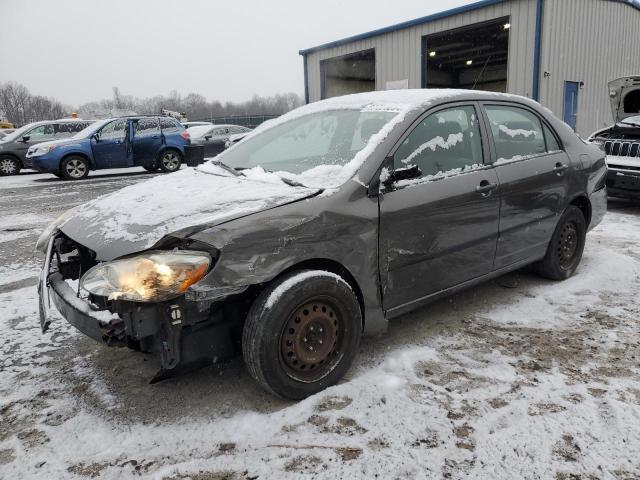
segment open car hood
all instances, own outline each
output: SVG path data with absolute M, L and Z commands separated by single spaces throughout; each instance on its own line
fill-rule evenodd
M 640 75 L 620 78 L 612 81 L 608 83 L 610 101 L 614 123 L 618 123 L 627 118 L 640 115 L 640 100 L 631 101 L 627 96 L 634 91 L 634 96 L 640 96 Z M 632 110 L 628 109 L 633 106 Z M 626 104 L 627 109 L 624 108 Z
M 190 168 L 171 174 L 163 175 L 98 198 L 80 207 L 77 212 L 59 228 L 64 234 L 95 252 L 98 260 L 106 261 L 150 248 L 168 234 L 184 229 L 201 225 L 212 226 L 267 209 L 307 198 L 318 193 L 318 189 L 287 185 L 273 174 L 264 174 L 261 178 L 237 176 L 223 169 L 208 166 L 206 171 Z

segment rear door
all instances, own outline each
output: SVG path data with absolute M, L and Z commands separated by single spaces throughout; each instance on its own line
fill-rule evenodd
M 484 103 L 483 106 L 493 143 L 493 160 L 501 188 L 500 232 L 495 262 L 495 269 L 506 267 L 520 262 L 538 259 L 544 255 L 557 221 L 566 206 L 569 186 L 568 174 L 571 166 L 568 156 L 563 150 L 557 136 L 546 122 L 534 111 L 524 106 L 506 103 Z
M 162 142 L 159 122 L 157 117 L 145 117 L 133 121 L 133 133 L 132 144 L 133 156 L 132 160 L 134 165 L 150 165 L 156 162 L 156 158 Z
M 495 256 L 499 217 L 499 185 L 493 166 L 484 160 L 488 155 L 487 135 L 477 113 L 478 105 L 469 103 L 449 106 L 424 116 L 418 121 L 393 153 L 392 164 L 396 173 L 402 169 L 419 167 L 421 174 L 417 179 L 397 181 L 387 187 L 380 200 L 380 267 L 385 310 L 397 310 L 438 292 L 491 272 Z
M 230 136 L 228 127 L 221 127 L 215 129 L 210 133 L 211 137 L 205 141 L 205 156 L 212 157 L 210 156 L 215 156 L 222 152 L 225 148 L 226 142 Z
M 96 168 L 116 168 L 128 166 L 128 157 L 131 151 L 128 147 L 129 131 L 128 119 L 117 119 L 108 123 L 97 132 L 97 135 L 92 138 L 91 145 Z

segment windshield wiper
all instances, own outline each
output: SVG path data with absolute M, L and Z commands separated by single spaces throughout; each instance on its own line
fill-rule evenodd
M 221 161 L 217 160 L 212 160 L 211 163 L 222 168 L 227 171 L 231 173 L 235 176 L 239 176 L 242 174 L 235 169 L 234 168 L 227 165 Z
M 306 185 L 305 185 L 301 183 L 287 178 L 279 177 L 283 182 L 290 186 L 295 187 L 303 187 L 307 188 Z
M 620 123 L 626 125 L 628 125 L 636 127 L 640 127 L 640 123 L 630 122 L 622 121 L 618 123 Z

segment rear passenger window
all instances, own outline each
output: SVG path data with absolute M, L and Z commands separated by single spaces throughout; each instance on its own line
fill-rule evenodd
M 150 118 L 143 118 L 138 120 L 134 125 L 134 131 L 136 137 L 143 137 L 153 135 L 159 133 L 159 128 L 158 119 L 154 117 Z
M 497 163 L 519 160 L 525 157 L 546 153 L 547 149 L 541 123 L 538 117 L 527 110 L 518 107 L 500 106 L 486 106 L 486 110 L 490 123 L 496 149 Z
M 482 166 L 483 162 L 482 145 L 480 130 L 475 108 L 471 106 L 443 110 L 428 116 L 420 122 L 399 147 L 394 156 L 394 169 L 416 166 L 421 170 L 423 179 L 439 178 Z
M 555 135 L 547 125 L 543 124 L 544 135 L 545 135 L 547 151 L 552 152 L 561 150 L 560 146 Z
M 174 120 L 170 118 L 166 117 L 160 117 L 160 126 L 164 134 L 175 133 L 181 130 L 182 127 Z

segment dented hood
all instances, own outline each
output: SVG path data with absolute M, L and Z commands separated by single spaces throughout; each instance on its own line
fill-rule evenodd
M 620 122 L 627 118 L 640 115 L 640 75 L 620 78 L 609 82 L 609 95 L 614 123 Z M 630 93 L 633 96 L 629 97 Z
M 315 195 L 320 190 L 299 186 L 289 186 L 274 174 L 261 171 L 248 177 L 227 172 L 224 168 L 207 165 L 206 169 L 190 168 L 171 174 L 160 176 L 101 197 L 81 206 L 59 229 L 70 238 L 96 252 L 98 260 L 109 260 L 150 248 L 168 234 L 183 229 L 200 225 L 213 226 L 237 218 Z

